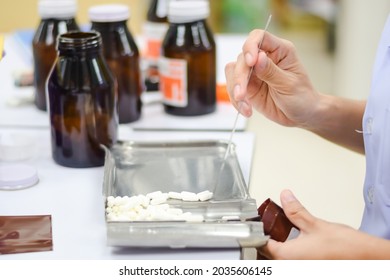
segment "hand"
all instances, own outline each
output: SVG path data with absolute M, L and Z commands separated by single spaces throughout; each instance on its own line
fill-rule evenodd
M 285 213 L 292 223 L 296 225 L 300 230 L 300 234 L 296 239 L 288 240 L 284 242 L 278 242 L 270 239 L 266 245 L 258 249 L 259 253 L 268 259 L 385 259 L 389 258 L 390 254 L 389 248 L 390 244 L 389 240 L 380 239 L 358 231 L 345 225 L 327 222 L 317 218 L 310 214 L 294 196 L 290 191 L 286 190 L 281 193 L 281 203 Z
M 310 119 L 320 98 L 318 93 L 313 87 L 303 67 L 297 57 L 295 47 L 288 41 L 279 38 L 261 30 L 255 30 L 250 33 L 248 38 L 243 46 L 243 50 L 236 62 L 232 62 L 226 65 L 225 72 L 227 83 L 227 87 L 232 104 L 239 110 L 241 114 L 247 117 L 251 116 L 252 112 L 252 107 L 270 119 L 280 124 L 287 126 L 300 126 L 304 127 L 306 122 Z M 258 50 L 258 45 L 264 35 L 261 47 L 261 51 Z M 252 66 L 254 66 L 253 72 L 248 82 L 249 74 Z

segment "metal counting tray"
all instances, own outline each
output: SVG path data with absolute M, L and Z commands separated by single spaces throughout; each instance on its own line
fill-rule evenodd
M 204 222 L 166 221 L 106 221 L 108 244 L 112 246 L 151 247 L 252 247 L 262 246 L 269 237 L 264 236 L 262 223 L 243 220 L 257 215 L 256 201 L 250 197 L 234 149 L 234 144 L 225 161 L 223 160 L 228 146 L 227 141 L 200 141 L 135 142 L 118 142 L 111 148 L 106 150 L 103 187 L 103 196 L 131 196 L 150 193 L 156 191 L 168 192 L 173 191 L 177 192 L 186 191 L 197 193 L 208 190 L 214 193 L 212 200 L 201 202 L 185 202 L 177 200 L 169 200 L 170 204 L 177 208 L 204 216 Z M 239 221 L 228 221 L 221 219 L 225 216 L 239 216 Z

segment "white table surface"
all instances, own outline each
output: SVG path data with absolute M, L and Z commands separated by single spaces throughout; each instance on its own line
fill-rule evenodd
M 52 215 L 52 225 L 54 250 L 46 252 L 0 255 L 0 259 L 240 259 L 240 252 L 239 248 L 221 249 L 142 249 L 130 248 L 126 250 L 116 250 L 106 245 L 106 232 L 104 216 L 104 204 L 102 196 L 103 167 L 82 169 L 68 168 L 57 165 L 51 158 L 50 137 L 49 129 L 34 129 L 28 128 L 20 129 L 0 128 L 0 135 L 11 134 L 27 134 L 33 138 L 37 148 L 37 153 L 30 159 L 22 162 L 34 166 L 37 170 L 40 181 L 37 185 L 23 190 L 11 191 L 0 191 L 0 215 Z M 126 127 L 120 127 L 120 140 L 165 140 L 182 139 L 228 139 L 228 133 L 194 132 L 133 132 Z M 249 181 L 250 165 L 252 160 L 254 139 L 254 134 L 244 132 L 235 135 L 233 139 L 237 146 L 237 153 L 243 174 L 247 184 Z M 12 164 L 9 162 L 0 162 L 0 164 Z

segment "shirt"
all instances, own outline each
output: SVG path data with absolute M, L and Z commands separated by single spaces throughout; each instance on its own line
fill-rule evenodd
M 390 16 L 389 16 L 384 28 L 377 52 L 374 67 L 370 92 L 363 118 L 363 130 L 366 160 L 366 173 L 363 191 L 365 206 L 360 230 L 382 238 L 390 239 Z

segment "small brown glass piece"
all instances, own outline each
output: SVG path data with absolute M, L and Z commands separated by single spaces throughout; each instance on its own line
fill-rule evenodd
M 31 252 L 51 251 L 53 248 L 52 236 L 51 215 L 43 215 L 41 216 L 0 216 L 0 254 L 7 254 Z

